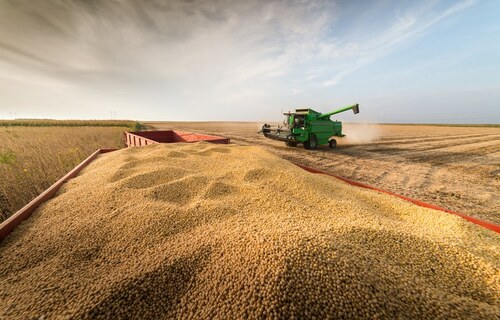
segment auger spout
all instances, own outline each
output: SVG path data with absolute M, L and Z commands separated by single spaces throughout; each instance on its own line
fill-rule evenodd
M 353 105 L 336 110 L 328 113 L 322 114 L 319 117 L 318 115 L 318 119 L 327 119 L 332 115 L 336 114 L 352 109 L 354 113 L 355 114 L 359 113 L 359 104 L 355 104 Z

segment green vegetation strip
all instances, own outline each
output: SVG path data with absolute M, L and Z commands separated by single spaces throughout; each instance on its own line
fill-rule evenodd
M 0 152 L 0 164 L 10 164 L 12 163 L 16 160 L 16 156 L 13 152 L 9 151 L 4 151 L 6 152 Z
M 132 130 L 137 131 L 145 130 L 146 126 L 140 122 L 128 120 L 62 120 L 40 119 L 17 119 L 15 120 L 0 120 L 0 126 L 26 126 L 41 127 L 64 126 L 72 127 L 85 126 L 112 127 L 126 127 Z

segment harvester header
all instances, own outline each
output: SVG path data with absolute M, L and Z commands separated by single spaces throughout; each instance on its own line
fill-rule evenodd
M 330 120 L 330 116 L 352 109 L 355 114 L 359 113 L 359 104 L 355 104 L 350 106 L 344 107 L 334 111 L 323 114 L 311 109 L 297 109 L 293 112 L 284 113 L 285 119 L 282 126 L 275 128 L 268 124 L 264 124 L 261 130 L 265 137 L 271 139 L 285 142 L 287 146 L 296 146 L 302 143 L 306 149 L 315 149 L 322 144 L 328 144 L 332 148 L 336 148 L 336 140 L 332 137 L 343 137 L 342 130 L 342 123 L 339 121 L 334 121 Z

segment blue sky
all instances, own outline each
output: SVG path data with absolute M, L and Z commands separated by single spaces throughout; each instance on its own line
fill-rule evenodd
M 323 111 L 358 102 L 361 106 L 360 115 L 344 114 L 338 118 L 347 121 L 371 122 L 470 123 L 500 123 L 500 0 L 429 1 L 170 1 L 58 1 L 0 0 L 0 118 L 24 117 L 63 118 L 109 118 L 112 110 L 114 117 L 145 120 L 218 120 L 263 121 L 280 119 L 281 111 L 301 107 L 309 107 Z

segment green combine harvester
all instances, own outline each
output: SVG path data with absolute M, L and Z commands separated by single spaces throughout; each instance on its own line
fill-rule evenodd
M 342 123 L 339 121 L 334 121 L 330 120 L 330 116 L 352 109 L 355 114 L 359 113 L 359 103 L 351 106 L 345 107 L 328 113 L 322 114 L 311 109 L 297 109 L 293 112 L 284 113 L 285 119 L 282 126 L 274 127 L 268 124 L 264 124 L 261 130 L 265 137 L 271 139 L 285 142 L 287 146 L 294 147 L 301 143 L 303 144 L 305 149 L 314 150 L 320 145 L 328 144 L 330 148 L 335 148 L 338 142 L 332 137 L 345 137 L 342 133 Z

